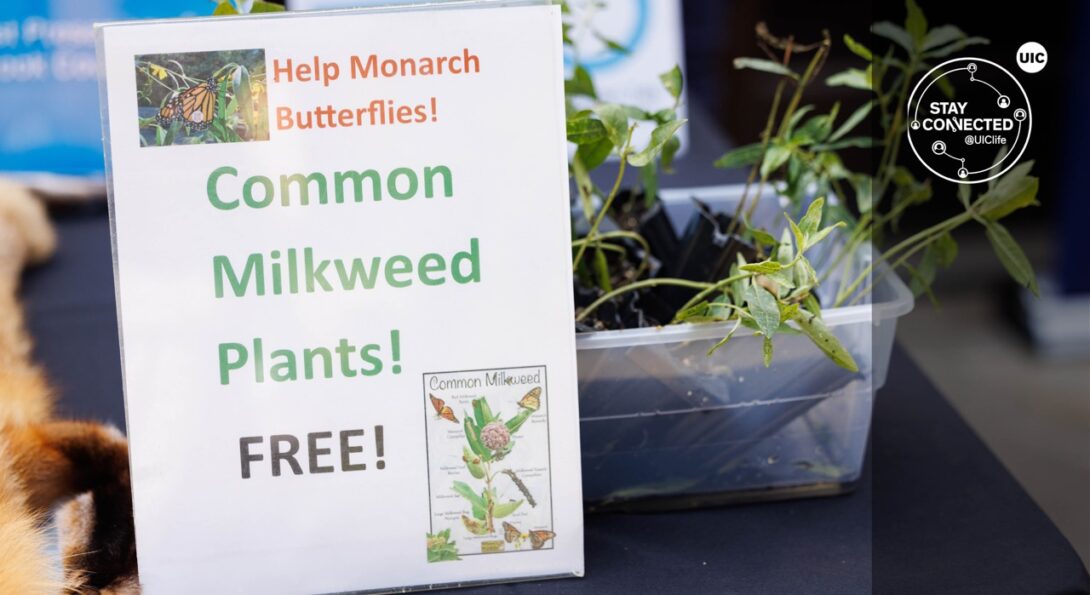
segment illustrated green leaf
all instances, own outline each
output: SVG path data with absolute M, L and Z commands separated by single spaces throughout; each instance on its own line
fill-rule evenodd
M 986 224 L 986 234 L 996 254 L 1000 261 L 1014 280 L 1021 285 L 1030 289 L 1037 296 L 1039 292 L 1034 271 L 1027 257 L 1008 231 L 1002 224 L 993 221 Z
M 869 62 L 873 60 L 872 52 L 866 47 L 847 34 L 844 34 L 843 41 L 850 51 Z
M 683 89 L 683 75 L 679 65 L 675 65 L 672 69 L 660 75 L 659 78 L 667 92 L 676 100 L 679 99 Z
M 485 476 L 485 472 L 481 458 L 474 453 L 468 446 L 463 446 L 463 461 L 465 462 L 467 469 L 474 478 L 479 479 L 483 479 Z
M 733 64 L 736 69 L 749 69 L 787 76 L 793 79 L 797 80 L 800 76 L 780 63 L 765 59 L 744 57 L 734 58 Z
M 746 301 L 749 306 L 749 311 L 761 332 L 767 337 L 772 337 L 780 325 L 780 312 L 777 300 L 770 292 L 763 288 L 755 285 L 750 285 L 746 291 Z
M 285 10 L 285 6 L 261 0 L 255 0 L 252 8 L 250 12 L 252 14 L 262 13 L 281 12 Z
M 468 485 L 466 483 L 459 481 L 454 481 L 452 484 L 452 489 L 457 493 L 468 500 L 475 508 L 479 506 L 482 510 L 486 508 L 486 500 Z
M 490 451 L 480 442 L 479 429 L 468 415 L 464 417 L 464 428 L 467 442 L 471 450 L 476 454 L 484 461 L 491 461 L 492 457 Z
M 508 516 L 517 510 L 524 501 L 522 500 L 514 500 L 504 503 L 496 503 L 493 508 L 493 518 L 503 518 Z
M 810 338 L 812 342 L 836 364 L 854 373 L 859 371 L 858 365 L 852 356 L 842 345 L 837 337 L 831 333 L 820 318 L 807 311 L 799 310 L 796 314 L 794 320 L 802 332 Z
M 221 0 L 212 13 L 214 16 L 237 15 L 239 14 L 237 10 L 230 0 Z
M 714 167 L 721 169 L 727 169 L 755 164 L 760 161 L 764 151 L 764 147 L 760 142 L 748 145 L 738 147 L 729 151 L 714 162 Z
M 661 150 L 664 145 L 687 121 L 686 119 L 680 119 L 657 126 L 652 132 L 651 137 L 647 146 L 642 151 L 628 156 L 628 163 L 633 166 L 638 167 L 642 167 L 650 163 Z
M 828 141 L 832 142 L 836 141 L 844 136 L 853 129 L 868 116 L 875 104 L 875 100 L 870 100 L 858 108 L 828 137 Z
M 515 434 L 522 426 L 527 419 L 529 418 L 533 411 L 528 409 L 522 409 L 521 411 L 505 423 L 508 430 L 511 434 Z
M 483 428 L 495 419 L 486 398 L 483 397 L 478 399 L 474 399 L 472 403 L 474 414 L 475 422 L 478 428 Z

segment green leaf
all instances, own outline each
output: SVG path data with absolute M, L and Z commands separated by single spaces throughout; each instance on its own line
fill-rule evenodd
M 834 142 L 844 136 L 853 129 L 867 117 L 873 108 L 876 101 L 872 100 L 865 103 L 854 111 L 828 139 L 829 142 Z
M 624 146 L 627 141 L 628 135 L 628 118 L 627 114 L 623 108 L 616 104 L 603 104 L 595 107 L 594 112 L 600 119 L 606 130 L 609 138 L 615 146 L 619 148 Z
M 675 65 L 672 69 L 660 75 L 659 78 L 665 88 L 675 100 L 679 99 L 683 89 L 683 75 L 679 66 Z
M 879 36 L 884 37 L 898 44 L 911 54 L 914 50 L 914 45 L 912 36 L 904 29 L 888 21 L 883 21 L 873 25 L 871 29 L 872 33 Z
M 482 510 L 486 509 L 486 504 L 485 499 L 469 486 L 465 483 L 460 481 L 454 481 L 451 488 L 457 493 L 468 500 L 472 504 L 474 508 L 480 507 Z
M 962 50 L 969 46 L 976 45 L 987 45 L 991 43 L 987 38 L 979 37 L 968 37 L 932 51 L 927 51 L 922 56 L 926 58 L 938 58 L 945 57 L 951 54 Z M 943 77 L 942 81 L 948 80 Z
M 871 211 L 873 206 L 873 178 L 865 174 L 861 174 L 853 177 L 853 185 L 855 190 L 857 207 L 861 215 Z
M 957 40 L 967 38 L 966 34 L 956 26 L 947 24 L 931 29 L 926 35 L 921 46 L 921 51 L 927 51 Z
M 878 144 L 873 138 L 867 137 L 852 137 L 854 138 L 843 139 L 836 142 L 825 144 L 814 145 L 812 149 L 816 151 L 834 151 L 846 148 L 870 148 Z
M 714 167 L 721 169 L 727 169 L 755 164 L 760 161 L 764 153 L 764 146 L 760 143 L 755 143 L 733 149 L 727 152 L 714 162 Z
M 777 300 L 770 292 L 763 288 L 755 285 L 750 285 L 746 292 L 746 301 L 749 306 L 749 311 L 761 332 L 767 337 L 772 337 L 780 325 L 780 312 Z
M 280 12 L 284 11 L 285 7 L 281 5 L 261 0 L 255 0 L 255 1 L 251 10 L 251 14 L 263 13 Z
M 784 265 L 776 261 L 767 260 L 761 262 L 742 265 L 740 268 L 742 271 L 758 273 L 759 274 L 768 274 L 777 272 L 783 269 Z
M 998 221 L 1016 210 L 1037 204 L 1036 197 L 1039 187 L 1039 178 L 1032 176 L 1015 177 L 1009 182 L 1005 179 L 1000 181 L 993 189 L 988 191 L 979 198 L 976 204 L 976 209 L 979 214 L 992 221 Z
M 722 339 L 711 347 L 707 353 L 709 357 L 716 351 L 728 343 L 741 325 L 741 319 L 738 319 L 732 328 L 723 339 Z
M 755 58 L 742 57 L 734 59 L 733 64 L 736 69 L 749 69 L 787 76 L 798 81 L 799 76 L 787 67 L 779 63 L 770 60 Z
M 642 151 L 628 156 L 628 163 L 633 166 L 638 167 L 642 167 L 651 162 L 662 149 L 664 145 L 688 120 L 682 119 L 666 123 L 658 126 L 653 130 L 648 144 Z
M 770 146 L 765 154 L 760 170 L 761 178 L 766 178 L 773 172 L 778 169 L 786 162 L 792 153 L 792 149 L 788 146 L 782 145 L 777 143 Z
M 773 355 L 773 343 L 770 337 L 766 335 L 762 344 L 763 362 L 764 366 L 767 368 L 771 366 Z
M 651 200 L 658 195 L 658 174 L 656 165 L 653 161 L 647 165 L 638 168 L 642 187 L 645 196 Z
M 588 70 L 581 65 L 577 65 L 573 71 L 572 78 L 565 82 L 565 94 L 573 96 L 584 96 L 597 99 L 597 95 L 592 78 Z
M 957 243 L 948 231 L 939 237 L 932 245 L 936 254 L 938 264 L 945 268 L 950 267 L 956 259 L 958 252 L 958 247 Z
M 603 135 L 601 139 L 596 142 L 580 144 L 577 150 L 577 155 L 581 161 L 583 167 L 587 170 L 593 170 L 605 162 L 609 155 L 613 152 L 614 146 L 611 140 L 607 137 Z
M 480 458 L 467 446 L 463 446 L 463 460 L 465 463 L 467 468 L 472 476 L 477 479 L 483 479 L 485 476 L 485 471 Z
M 852 372 L 859 372 L 858 365 L 850 353 L 845 349 L 836 336 L 831 333 L 821 319 L 809 312 L 800 310 L 796 314 L 794 320 L 802 332 L 808 336 L 814 344 L 836 364 Z
M 234 93 L 234 97 L 238 104 L 240 113 L 248 128 L 252 128 L 255 122 L 251 89 L 250 76 L 247 67 L 239 65 L 235 70 L 232 77 L 232 86 Z
M 832 128 L 832 122 L 833 114 L 827 115 L 819 115 L 811 118 L 792 136 L 792 140 L 801 144 L 807 144 L 824 141 L 830 135 Z
M 479 434 L 480 428 L 473 423 L 472 418 L 468 416 L 464 416 L 464 428 L 467 442 L 473 452 L 479 456 L 485 462 L 491 461 L 492 457 L 490 452 L 480 441 Z
M 905 29 L 912 38 L 915 47 L 921 47 L 926 36 L 928 27 L 927 21 L 922 11 L 915 0 L 905 0 L 907 15 L 906 14 Z
M 826 80 L 827 86 L 845 86 L 869 91 L 873 89 L 868 66 L 868 71 L 852 68 L 830 76 Z
M 222 0 L 216 7 L 212 14 L 214 16 L 237 15 L 239 14 L 233 4 L 228 0 Z
M 508 430 L 511 434 L 515 434 L 529 417 L 533 414 L 533 411 L 528 409 L 521 409 L 521 411 L 505 423 Z
M 495 504 L 493 508 L 493 517 L 498 519 L 506 517 L 516 511 L 523 502 L 523 500 L 513 500 L 508 502 Z
M 806 212 L 799 222 L 798 227 L 808 240 L 810 236 L 817 232 L 820 226 L 822 219 L 822 214 L 825 201 L 825 197 L 817 197 L 809 206 Z M 809 240 L 806 244 L 809 245 Z
M 663 146 L 661 157 L 661 163 L 662 171 L 666 173 L 674 173 L 673 164 L 675 157 L 681 146 L 681 142 L 679 136 L 671 136 Z
M 597 39 L 611 50 L 622 54 L 627 55 L 631 53 L 629 49 L 617 42 L 604 36 L 597 31 L 591 31 Z
M 581 146 L 591 144 L 596 144 L 605 139 L 611 141 L 606 127 L 602 121 L 588 116 L 584 116 L 567 120 L 567 140 Z
M 966 209 L 969 209 L 972 195 L 971 185 L 967 184 L 960 184 L 958 190 L 958 196 L 959 200 Z
M 998 222 L 990 221 L 986 225 L 986 234 L 994 250 L 1000 261 L 1014 280 L 1021 285 L 1030 289 L 1035 295 L 1039 293 L 1034 271 L 1027 257 L 1006 228 Z
M 472 405 L 474 413 L 475 422 L 478 428 L 483 428 L 495 419 L 486 398 L 483 397 L 472 401 Z
M 759 228 L 752 227 L 748 223 L 745 227 L 746 231 L 750 234 L 755 241 L 760 244 L 766 246 L 775 247 L 779 243 L 776 238 L 764 230 Z
M 809 112 L 816 108 L 814 105 L 806 105 L 796 110 L 788 122 L 786 129 L 788 132 L 792 132 L 804 116 Z
M 844 34 L 843 41 L 850 51 L 868 62 L 873 60 L 872 52 L 866 47 L 847 34 Z

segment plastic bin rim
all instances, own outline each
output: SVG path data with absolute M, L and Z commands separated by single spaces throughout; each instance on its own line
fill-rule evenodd
M 687 323 L 657 327 L 589 332 L 577 334 L 576 345 L 578 350 L 604 349 L 717 338 L 722 338 L 734 326 L 733 322 L 716 323 Z M 914 297 L 903 281 L 884 264 L 877 267 L 874 274 L 883 277 L 879 287 L 884 286 L 892 294 L 892 299 L 882 302 L 826 309 L 823 313 L 823 320 L 829 328 L 865 322 L 876 324 L 882 321 L 903 316 L 913 309 Z M 691 196 L 715 194 L 740 194 L 744 185 L 727 185 L 698 188 L 663 191 L 663 202 L 675 202 L 687 200 Z M 741 326 L 734 336 L 739 337 L 755 334 L 753 330 Z

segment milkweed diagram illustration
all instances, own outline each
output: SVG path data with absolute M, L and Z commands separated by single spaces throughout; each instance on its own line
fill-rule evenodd
M 529 552 L 552 548 L 558 536 L 553 526 L 545 367 L 536 367 L 425 374 L 427 444 L 429 468 L 430 531 L 426 534 L 428 562 L 456 561 L 471 555 Z M 508 384 L 493 382 L 498 378 L 517 378 L 526 382 Z
M 261 141 L 269 139 L 265 55 L 264 49 L 143 55 L 135 57 L 138 114 L 141 146 L 156 146 Z

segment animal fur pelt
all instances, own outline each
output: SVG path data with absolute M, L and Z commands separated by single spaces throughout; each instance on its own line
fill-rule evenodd
M 17 291 L 23 268 L 46 261 L 55 249 L 55 234 L 43 206 L 30 192 L 16 184 L 0 179 L 0 593 L 36 594 L 55 593 L 138 593 L 127 445 L 125 439 L 116 429 L 96 423 L 55 419 L 52 415 L 53 393 L 44 371 L 32 362 L 32 342 L 26 330 Z M 60 561 L 51 553 L 47 529 L 50 522 L 56 522 L 60 545 Z

